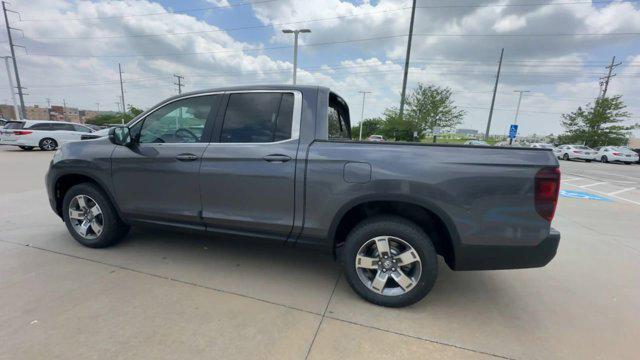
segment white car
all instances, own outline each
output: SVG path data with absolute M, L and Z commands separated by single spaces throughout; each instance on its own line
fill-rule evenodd
M 587 162 L 591 162 L 592 160 L 596 160 L 597 152 L 589 147 L 582 145 L 562 145 L 554 149 L 554 153 L 559 159 L 568 160 L 583 160 Z
M 597 154 L 597 159 L 604 163 L 611 162 L 622 162 L 626 164 L 631 164 L 638 161 L 639 158 L 637 153 L 627 148 L 622 147 L 608 146 L 600 147 Z
M 37 147 L 47 151 L 54 150 L 66 142 L 73 141 L 80 141 L 82 135 L 94 132 L 90 128 L 80 124 L 58 121 L 24 120 L 20 121 L 9 121 L 0 132 L 0 144 L 17 146 L 24 150 L 31 150 Z
M 531 146 L 529 147 L 533 148 L 537 148 L 550 149 L 554 149 L 554 147 L 552 144 L 544 143 L 533 143 L 529 145 Z
M 469 140 L 465 142 L 464 145 L 485 146 L 489 146 L 490 145 L 486 142 L 482 140 Z
M 383 136 L 381 135 L 370 135 L 367 139 L 367 141 L 380 142 L 384 142 L 385 140 Z

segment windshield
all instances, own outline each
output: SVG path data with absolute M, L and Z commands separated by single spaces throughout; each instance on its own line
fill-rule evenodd
M 586 146 L 577 145 L 572 147 L 576 148 L 574 149 L 587 150 L 591 150 L 590 148 Z

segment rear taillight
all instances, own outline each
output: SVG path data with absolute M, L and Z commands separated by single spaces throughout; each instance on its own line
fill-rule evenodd
M 573 153 L 577 154 L 581 154 L 583 152 L 579 151 L 575 151 L 574 149 Z
M 32 133 L 32 131 L 18 130 L 12 132 L 14 133 L 12 134 L 17 135 L 27 135 Z
M 535 207 L 538 214 L 550 222 L 554 216 L 558 198 L 560 183 L 560 172 L 559 168 L 543 168 L 535 175 Z
M 612 154 L 615 156 L 620 156 L 623 155 L 619 152 L 613 152 Z

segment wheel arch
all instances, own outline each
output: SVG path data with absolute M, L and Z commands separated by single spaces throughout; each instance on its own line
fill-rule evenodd
M 338 256 L 345 239 L 351 229 L 364 218 L 378 214 L 394 214 L 411 220 L 423 229 L 432 239 L 438 253 L 444 257 L 448 265 L 453 268 L 455 263 L 455 250 L 459 241 L 459 235 L 452 220 L 445 211 L 431 201 L 397 194 L 390 195 L 379 195 L 365 196 L 354 199 L 342 205 L 332 221 L 328 236 L 333 242 L 334 255 Z
M 118 216 L 122 219 L 121 213 L 114 196 L 106 185 L 96 177 L 81 171 L 76 171 L 59 174 L 53 184 L 53 189 L 55 198 L 56 212 L 59 216 L 62 216 L 62 201 L 67 191 L 74 186 L 83 183 L 91 183 L 95 185 L 106 194 L 109 200 L 116 210 Z

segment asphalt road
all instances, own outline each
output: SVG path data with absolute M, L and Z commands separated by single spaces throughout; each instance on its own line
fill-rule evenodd
M 640 166 L 562 162 L 563 189 L 601 195 L 605 200 L 561 197 L 554 225 L 563 235 L 558 256 L 546 268 L 511 271 L 453 272 L 440 263 L 438 280 L 431 294 L 419 304 L 403 309 L 380 308 L 360 300 L 349 288 L 333 260 L 309 252 L 256 243 L 232 242 L 216 238 L 136 228 L 120 245 L 100 250 L 84 248 L 71 238 L 62 222 L 49 210 L 42 180 L 52 153 L 15 151 L 0 145 L 0 355 L 0 359 L 76 359 L 80 358 L 163 359 L 187 358 L 344 359 L 457 359 L 462 358 L 581 359 L 637 358 L 640 333 L 640 281 L 639 206 L 630 201 L 633 189 L 616 194 L 629 197 L 628 201 L 602 195 L 640 185 Z

